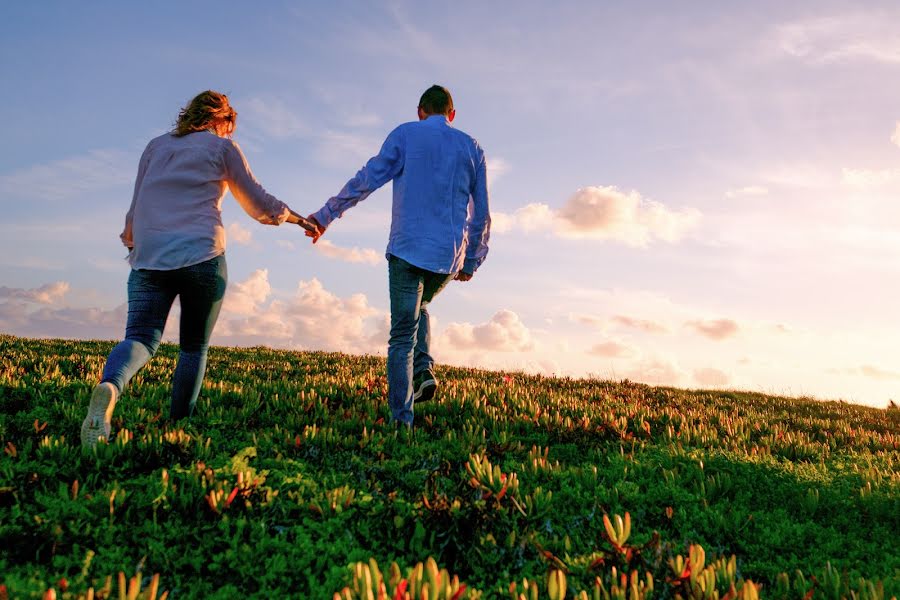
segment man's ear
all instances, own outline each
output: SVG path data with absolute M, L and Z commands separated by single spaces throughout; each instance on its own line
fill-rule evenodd
M 448 122 L 452 122 L 454 120 L 456 112 L 454 108 L 453 110 L 452 110 L 448 113 L 447 118 Z
M 418 117 L 420 121 L 425 120 L 428 116 L 426 112 L 420 107 L 419 106 L 417 110 L 418 112 Z

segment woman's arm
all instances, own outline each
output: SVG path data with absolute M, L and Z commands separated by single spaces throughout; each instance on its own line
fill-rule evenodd
M 121 241 L 127 248 L 132 249 L 134 245 L 133 236 L 133 215 L 140 188 L 148 166 L 149 161 L 150 145 L 148 144 L 143 153 L 139 162 L 139 167 L 134 186 L 132 202 L 126 216 L 124 229 L 120 236 Z
M 224 162 L 226 178 L 230 189 L 235 198 L 247 214 L 263 224 L 278 225 L 291 218 L 291 211 L 287 205 L 268 193 L 254 177 L 246 160 L 238 144 L 232 140 L 225 140 Z

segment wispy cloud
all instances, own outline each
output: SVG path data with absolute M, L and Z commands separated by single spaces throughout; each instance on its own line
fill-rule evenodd
M 383 141 L 370 135 L 366 135 L 344 131 L 325 130 L 316 133 L 314 137 L 317 147 L 316 157 L 319 162 L 327 166 L 348 169 L 358 169 L 371 157 L 377 153 Z M 354 173 L 348 173 L 348 178 Z
M 711 387 L 719 387 L 727 385 L 731 379 L 728 374 L 721 370 L 713 368 L 700 368 L 693 371 L 693 378 L 699 385 Z
M 374 265 L 380 264 L 383 260 L 383 254 L 369 248 L 360 248 L 356 247 L 350 248 L 341 247 L 326 239 L 321 239 L 313 246 L 317 251 L 327 257 L 351 263 L 360 263 Z
M 879 367 L 871 365 L 863 365 L 858 368 L 858 373 L 866 377 L 881 380 L 889 380 L 893 381 L 900 380 L 900 372 L 883 369 Z
M 725 194 L 726 198 L 732 199 L 744 197 L 756 197 L 768 195 L 769 191 L 767 187 L 756 185 L 727 190 Z
M 624 343 L 612 340 L 608 340 L 594 345 L 588 350 L 588 354 L 608 358 L 628 358 L 636 356 L 638 353 L 636 349 Z
M 898 121 L 895 126 L 895 128 L 891 136 L 891 142 L 900 147 L 900 121 Z
M 774 30 L 774 43 L 779 50 L 788 56 L 803 60 L 811 64 L 820 65 L 858 61 L 865 61 L 888 64 L 900 64 L 900 40 L 897 36 L 895 24 L 900 15 L 890 14 L 858 13 L 831 16 L 802 20 L 778 26 Z
M 246 121 L 246 126 L 252 130 L 256 130 L 268 137 L 279 139 L 302 137 L 309 135 L 311 129 L 295 110 L 282 99 L 273 97 L 255 96 L 235 103 L 240 108 L 239 121 Z
M 624 327 L 639 330 L 648 333 L 668 333 L 668 328 L 663 324 L 650 320 L 634 318 L 624 315 L 615 315 L 610 320 L 615 324 Z
M 69 286 L 67 282 L 58 282 L 19 294 L 0 296 L 0 331 L 17 335 L 38 337 L 96 339 L 113 339 L 120 336 L 124 330 L 127 308 L 124 303 L 112 309 L 90 308 L 74 308 L 60 305 Z M 57 285 L 57 290 L 49 290 L 47 297 L 40 290 L 45 290 Z
M 869 169 L 858 169 L 844 168 L 842 171 L 842 183 L 849 186 L 863 188 L 883 186 L 900 180 L 900 168 L 875 170 Z
M 59 281 L 54 283 L 43 285 L 39 287 L 27 289 L 21 288 L 13 288 L 5 286 L 0 286 L 0 299 L 11 299 L 43 304 L 55 304 L 62 300 L 70 288 L 69 282 Z
M 133 183 L 138 161 L 136 156 L 119 150 L 92 150 L 83 155 L 73 156 L 25 168 L 0 176 L 0 195 L 6 199 L 21 198 L 34 198 L 58 201 Z
M 242 119 L 246 124 L 251 140 L 259 141 L 258 137 L 268 138 L 276 140 L 299 139 L 315 145 L 314 159 L 323 165 L 340 168 L 357 168 L 379 150 L 382 140 L 367 134 L 360 134 L 357 129 L 371 126 L 371 118 L 343 120 L 337 129 L 325 123 L 304 117 L 298 108 L 281 98 L 268 96 L 254 96 L 237 103 Z
M 718 319 L 716 320 L 708 320 L 704 321 L 696 320 L 685 323 L 685 326 L 708 338 L 715 340 L 724 340 L 737 334 L 740 328 L 736 322 L 730 319 Z
M 900 381 L 900 371 L 891 370 L 870 364 L 865 364 L 857 367 L 841 368 L 830 368 L 826 370 L 827 374 L 842 376 L 863 377 L 882 382 Z
M 810 189 L 830 189 L 837 183 L 838 179 L 832 170 L 819 165 L 803 162 L 792 162 L 775 165 L 761 174 L 761 178 L 770 186 Z
M 645 199 L 636 191 L 623 192 L 612 186 L 602 187 L 591 186 L 578 190 L 558 211 L 543 203 L 528 204 L 511 215 L 500 213 L 498 220 L 502 232 L 517 228 L 525 231 L 548 230 L 563 238 L 608 240 L 620 242 L 630 246 L 643 247 L 656 240 L 672 243 L 681 239 L 698 224 L 701 215 L 697 209 L 673 210 L 658 202 Z

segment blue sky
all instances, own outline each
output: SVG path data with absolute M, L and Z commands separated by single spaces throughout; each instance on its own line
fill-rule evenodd
M 418 97 L 432 82 L 448 86 L 459 109 L 455 125 L 479 139 L 489 158 L 494 229 L 488 261 L 469 284 L 453 284 L 434 303 L 436 355 L 442 362 L 581 376 L 586 374 L 685 387 L 722 387 L 840 399 L 884 406 L 900 384 L 900 365 L 895 357 L 900 328 L 894 305 L 900 289 L 900 42 L 894 32 L 900 10 L 889 2 L 596 3 L 457 3 L 451 9 L 418 3 L 86 3 L 5 4 L 0 10 L 0 109 L 6 118 L 0 154 L 0 331 L 22 335 L 115 338 L 123 334 L 126 267 L 118 240 L 140 154 L 148 139 L 169 129 L 181 105 L 208 87 L 228 93 L 239 113 L 236 137 L 265 188 L 304 214 L 316 210 L 374 153 L 393 126 L 414 118 Z M 319 249 L 307 244 L 297 228 L 258 226 L 228 196 L 223 209 L 229 232 L 230 290 L 214 343 L 384 353 L 387 306 L 385 247 L 391 193 L 388 185 L 332 226 Z

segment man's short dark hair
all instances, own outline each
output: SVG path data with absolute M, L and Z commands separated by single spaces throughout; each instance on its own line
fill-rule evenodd
M 427 114 L 435 115 L 440 114 L 447 115 L 454 109 L 451 94 L 445 87 L 435 84 L 426 90 L 421 97 L 419 107 Z

